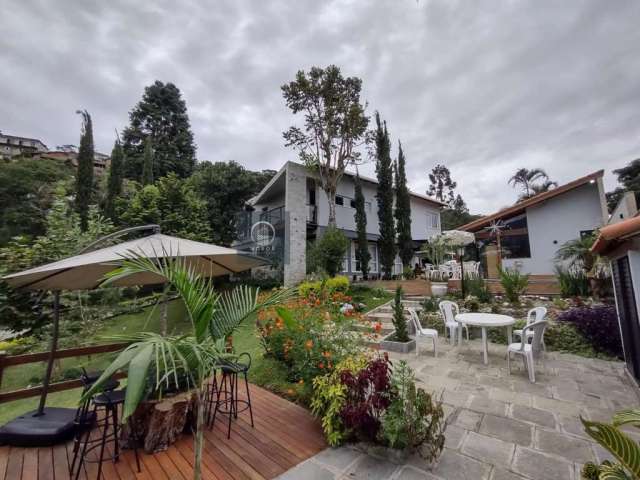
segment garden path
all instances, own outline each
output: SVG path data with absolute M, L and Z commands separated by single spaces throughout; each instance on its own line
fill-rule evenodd
M 536 365 L 536 384 L 530 384 L 521 363 L 514 362 L 512 374 L 507 374 L 504 345 L 490 344 L 490 365 L 483 365 L 480 340 L 473 340 L 456 349 L 440 340 L 438 358 L 434 358 L 429 346 L 423 345 L 420 354 L 391 354 L 392 360 L 405 359 L 415 371 L 421 387 L 441 395 L 447 416 L 446 445 L 437 465 L 431 469 L 417 455 L 400 465 L 362 453 L 350 447 L 327 449 L 282 475 L 279 479 L 334 480 L 358 479 L 379 480 L 482 480 L 535 480 L 580 479 L 580 470 L 586 461 L 601 461 L 608 458 L 608 454 L 584 433 L 579 417 L 609 422 L 614 412 L 638 405 L 638 392 L 626 376 L 622 363 L 549 352 Z M 640 435 L 630 429 L 630 434 L 640 441 Z

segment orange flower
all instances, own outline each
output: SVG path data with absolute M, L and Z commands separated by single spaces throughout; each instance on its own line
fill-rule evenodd
M 328 368 L 331 369 L 333 368 L 332 362 L 329 361 L 328 364 Z
M 316 306 L 320 306 L 321 302 L 320 303 L 320 299 L 316 299 L 315 304 Z
M 313 342 L 314 341 L 310 339 L 305 342 L 305 347 L 307 350 L 311 350 L 312 349 L 314 344 Z
M 322 356 L 326 358 L 330 358 L 331 356 L 331 352 L 329 351 L 324 351 L 322 354 Z
M 323 362 L 319 362 L 318 367 L 320 369 L 324 369 L 324 364 Z
M 380 332 L 382 328 L 382 324 L 380 322 L 376 322 L 375 326 L 374 324 L 374 329 L 376 333 L 380 333 Z
M 292 389 L 288 389 L 287 392 L 287 394 L 293 396 L 294 394 L 294 390 Z

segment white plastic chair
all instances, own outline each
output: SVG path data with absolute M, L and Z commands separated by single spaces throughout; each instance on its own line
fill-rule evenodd
M 437 345 L 438 333 L 436 329 L 423 328 L 420 322 L 419 317 L 415 309 L 409 308 L 408 310 L 416 332 L 416 356 L 420 355 L 419 354 L 419 338 L 424 337 L 431 338 L 433 343 L 434 357 L 437 357 Z
M 547 307 L 536 307 L 529 310 L 527 316 L 527 325 L 544 320 L 547 312 Z M 523 338 L 522 335 L 523 329 L 518 329 L 513 332 L 514 335 L 520 337 L 521 342 Z M 533 336 L 533 331 L 528 331 L 526 340 L 528 343 Z M 546 351 L 546 347 L 542 339 L 542 349 Z
M 445 328 L 445 339 L 448 329 L 449 333 L 449 341 L 453 344 L 456 338 L 457 330 L 461 325 L 455 320 L 455 316 L 459 314 L 459 308 L 456 303 L 448 300 L 444 300 L 439 303 L 439 310 L 443 317 Z M 463 325 L 466 331 L 467 340 L 469 340 L 469 333 L 467 325 Z
M 547 325 L 547 321 L 543 320 L 526 325 L 523 330 L 524 338 L 527 338 L 528 333 L 532 332 L 532 343 L 525 342 L 513 343 L 507 346 L 507 363 L 509 374 L 511 374 L 511 365 L 510 367 L 511 354 L 522 355 L 525 367 L 527 370 L 530 382 L 535 383 L 535 370 L 534 359 L 538 357 L 541 350 L 541 345 L 543 341 L 544 332 Z

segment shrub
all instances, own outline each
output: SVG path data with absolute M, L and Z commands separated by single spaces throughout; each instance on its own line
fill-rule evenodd
M 319 295 L 322 289 L 322 282 L 318 281 L 312 282 L 306 281 L 301 283 L 298 287 L 298 291 L 300 295 L 304 298 L 309 298 L 310 294 Z
M 562 297 L 573 297 L 580 296 L 585 297 L 589 295 L 589 281 L 587 275 L 581 270 L 571 270 L 563 268 L 561 265 L 556 265 L 555 270 L 556 276 L 558 280 Z
M 403 278 L 406 280 L 410 280 L 415 279 L 415 273 L 412 267 L 410 266 L 405 266 L 403 269 Z
M 596 305 L 592 306 L 584 306 L 572 308 L 562 313 L 558 317 L 558 321 L 572 324 L 591 344 L 598 351 L 603 352 L 615 356 L 622 357 L 622 348 L 616 311 L 615 307 L 610 305 Z
M 357 439 L 372 442 L 377 440 L 380 429 L 382 416 L 390 403 L 390 391 L 391 387 L 390 376 L 390 363 L 386 357 L 381 357 L 370 360 L 365 368 L 356 373 L 344 369 L 340 375 L 341 383 L 346 387 L 345 394 L 345 402 L 340 412 L 340 416 L 343 424 Z
M 335 277 L 327 279 L 325 283 L 325 287 L 331 292 L 346 292 L 349 288 L 350 283 L 346 276 L 335 276 Z
M 426 297 L 424 301 L 422 303 L 423 311 L 426 312 L 437 312 L 438 310 L 438 302 L 432 297 Z
M 529 275 L 520 273 L 517 269 L 505 268 L 504 269 L 500 268 L 499 273 L 500 281 L 506 297 L 510 303 L 519 303 L 521 295 L 526 291 L 529 280 Z
M 416 450 L 427 462 L 431 462 L 438 457 L 444 446 L 444 430 L 445 426 L 444 413 L 441 400 L 434 401 L 431 395 L 422 389 L 416 388 L 414 374 L 408 366 L 405 361 L 401 361 L 393 369 L 391 380 L 394 398 L 390 404 L 383 418 L 382 429 L 382 435 L 386 444 L 393 448 L 404 450 Z
M 480 308 L 480 303 L 478 298 L 474 296 L 470 296 L 465 299 L 463 304 L 464 308 L 465 308 L 471 312 L 478 312 Z
M 392 321 L 395 329 L 394 340 L 400 342 L 408 342 L 409 338 L 406 319 L 404 313 L 404 306 L 402 302 L 402 287 L 397 286 L 395 294 L 393 310 L 393 317 Z
M 348 356 L 337 365 L 333 373 L 313 378 L 313 396 L 311 402 L 312 413 L 321 420 L 322 427 L 329 445 L 334 446 L 339 445 L 345 441 L 349 433 L 342 421 L 341 412 L 346 400 L 346 387 L 341 381 L 341 375 L 344 370 L 356 374 L 366 367 L 369 359 L 363 355 Z
M 337 273 L 341 271 L 343 259 L 345 252 L 349 246 L 349 241 L 343 233 L 335 227 L 331 226 L 326 229 L 324 233 L 316 243 L 314 256 L 316 256 L 318 264 L 330 277 L 334 277 Z
M 350 312 L 341 313 L 340 309 L 345 297 L 339 292 L 322 302 L 319 298 L 312 301 L 304 300 L 290 302 L 286 307 L 280 306 L 259 311 L 257 322 L 262 344 L 266 354 L 285 364 L 287 368 L 289 381 L 298 383 L 302 386 L 301 393 L 303 397 L 310 395 L 313 379 L 317 376 L 333 371 L 335 365 L 348 356 L 356 353 L 364 348 L 359 337 L 353 334 L 354 324 L 359 318 L 359 314 Z
M 475 278 L 467 277 L 465 279 L 465 286 L 467 293 L 476 297 L 482 303 L 488 303 L 493 299 L 485 279 L 478 277 Z

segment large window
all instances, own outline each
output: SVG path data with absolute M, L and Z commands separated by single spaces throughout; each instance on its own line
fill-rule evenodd
M 508 259 L 530 258 L 531 254 L 526 213 L 504 221 L 506 227 L 502 231 L 501 235 L 502 257 Z
M 373 273 L 378 271 L 377 249 L 375 243 L 368 243 L 368 248 L 370 256 L 369 265 L 369 272 Z M 361 268 L 360 261 L 359 257 L 357 253 L 357 242 L 353 241 L 351 245 L 351 264 L 353 268 L 352 271 L 355 272 L 361 272 Z
M 436 228 L 436 230 L 439 226 L 439 216 L 437 213 L 433 213 L 429 212 L 428 214 L 427 212 L 427 226 L 430 228 Z

